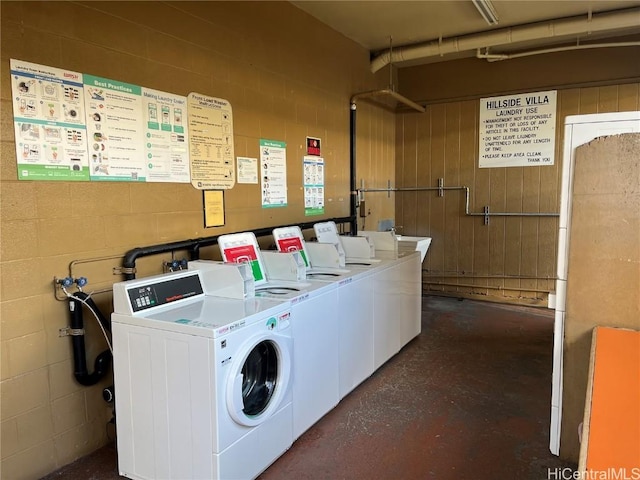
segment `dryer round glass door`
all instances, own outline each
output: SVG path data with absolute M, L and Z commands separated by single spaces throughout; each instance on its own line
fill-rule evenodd
M 263 412 L 267 407 L 272 398 L 277 383 L 278 371 L 278 357 L 277 350 L 273 342 L 267 340 L 261 342 L 252 349 L 242 367 L 241 374 L 243 378 L 242 385 L 242 398 L 244 406 L 243 411 L 247 416 L 256 416 Z
M 227 406 L 230 414 L 235 421 L 243 425 L 250 426 L 258 425 L 267 419 L 279 408 L 283 398 L 289 387 L 291 364 L 290 357 L 291 339 L 286 337 L 273 334 L 262 334 L 248 341 L 239 350 L 238 355 L 232 364 L 227 386 Z

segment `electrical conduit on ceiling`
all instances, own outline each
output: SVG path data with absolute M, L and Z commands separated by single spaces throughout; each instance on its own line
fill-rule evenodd
M 640 25 L 640 7 L 622 10 L 602 13 L 511 27 L 437 41 L 402 47 L 398 47 L 384 52 L 371 61 L 371 71 L 375 73 L 390 63 L 407 61 L 481 49 L 491 47 L 545 39 L 560 39 L 564 38 L 632 28 L 637 29 Z M 542 49 L 539 53 L 545 53 Z
M 608 48 L 616 48 L 634 46 L 640 46 L 640 41 L 636 42 L 623 42 L 609 43 L 587 44 L 582 44 L 553 48 L 534 50 L 512 54 L 500 54 L 482 53 L 480 49 L 477 49 L 476 58 L 485 59 L 490 62 L 506 60 L 536 55 L 551 53 L 589 49 Z

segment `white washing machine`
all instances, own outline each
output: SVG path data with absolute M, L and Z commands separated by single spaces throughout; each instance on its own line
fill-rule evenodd
M 315 281 L 299 282 L 283 281 L 272 278 L 272 271 L 268 269 L 258 275 L 259 280 L 255 282 L 255 295 L 259 298 L 269 298 L 291 302 L 291 324 L 294 345 L 292 365 L 293 375 L 292 391 L 293 405 L 293 439 L 296 439 L 339 403 L 339 343 L 336 337 L 338 326 L 338 303 L 337 282 Z M 262 272 L 262 264 L 273 266 L 276 262 L 266 260 L 274 256 L 290 257 L 290 253 L 261 252 L 249 234 L 245 239 L 245 234 L 237 234 L 241 240 L 248 240 L 252 247 L 248 250 L 256 263 L 252 268 L 253 272 Z M 206 260 L 190 261 L 188 267 L 203 270 L 210 268 L 220 268 L 218 263 Z M 239 239 L 234 233 L 228 241 L 222 240 L 221 247 L 237 248 L 242 246 L 232 241 Z M 242 249 L 248 245 L 243 243 Z
M 256 477 L 289 448 L 292 442 L 291 364 L 292 344 L 289 303 L 266 298 L 228 299 L 206 295 L 206 272 L 189 270 L 114 284 L 114 312 L 112 318 L 116 404 L 118 460 L 120 474 L 133 479 L 247 479 Z
M 295 226 L 274 229 L 273 234 L 278 249 L 282 251 L 301 251 L 306 264 L 310 267 L 312 278 L 317 281 L 322 281 L 335 284 L 337 288 L 336 332 L 338 353 L 338 395 L 340 400 L 374 372 L 374 339 L 373 335 L 374 317 L 374 273 L 381 264 L 362 264 L 353 268 L 349 265 L 349 270 L 338 268 L 345 265 L 345 254 L 335 232 L 335 224 L 331 222 L 326 229 L 330 235 L 329 241 L 325 243 L 306 243 L 299 227 Z
M 333 341 L 338 343 L 339 380 L 339 399 L 343 398 L 374 372 L 373 335 L 374 303 L 374 274 L 378 268 L 354 268 L 345 273 L 333 275 L 318 275 L 313 278 L 320 282 L 334 283 L 337 287 L 337 298 L 336 331 Z
M 378 369 L 411 340 L 421 333 L 421 259 L 420 252 L 412 251 L 406 251 L 401 253 L 389 263 L 385 262 L 381 267 L 376 270 L 374 277 L 374 369 Z M 386 252 L 381 252 L 379 256 L 383 256 Z
M 293 438 L 296 439 L 339 403 L 339 342 L 337 338 L 339 330 L 338 297 L 337 282 L 310 281 L 299 292 L 276 289 L 259 290 L 255 295 L 260 298 L 285 299 L 291 302 L 291 321 L 294 344 L 292 367 L 293 371 Z

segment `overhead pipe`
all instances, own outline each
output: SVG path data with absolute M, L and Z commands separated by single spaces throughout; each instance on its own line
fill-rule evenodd
M 507 60 L 529 56 L 568 51 L 592 49 L 605 48 L 614 48 L 634 46 L 640 46 L 640 42 L 618 42 L 614 43 L 583 44 L 553 48 L 533 50 L 524 52 L 520 52 L 512 54 L 500 54 L 482 53 L 479 48 L 476 53 L 476 58 L 481 59 L 485 59 L 490 62 Z
M 573 17 L 558 20 L 522 25 L 446 39 L 440 39 L 427 43 L 399 47 L 383 52 L 372 60 L 370 65 L 371 71 L 375 73 L 387 65 L 393 63 L 427 58 L 497 46 L 544 39 L 555 39 L 559 40 L 563 38 L 631 28 L 637 29 L 640 12 L 640 8 L 627 9 Z
M 190 254 L 190 259 L 195 260 L 199 259 L 199 248 L 217 244 L 219 235 L 201 238 L 134 248 L 126 252 L 123 258 L 121 271 L 126 280 L 136 279 L 136 262 L 138 258 L 181 250 L 188 250 Z M 259 237 L 270 235 L 275 228 L 280 228 L 289 226 L 290 224 L 278 226 L 268 227 L 250 230 L 249 231 Z M 325 221 L 332 221 L 338 224 L 351 223 L 357 221 L 355 216 L 328 219 Z M 299 225 L 302 230 L 313 228 L 315 222 L 306 222 Z

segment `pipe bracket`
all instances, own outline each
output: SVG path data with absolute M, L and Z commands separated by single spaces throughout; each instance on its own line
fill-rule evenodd
M 118 266 L 112 268 L 112 274 L 115 275 L 126 275 L 131 274 L 135 275 L 137 273 L 137 269 L 134 267 L 124 267 Z
M 69 327 L 59 328 L 59 337 L 72 336 L 81 336 L 85 335 L 85 330 L 84 328 L 80 329 L 76 329 Z

